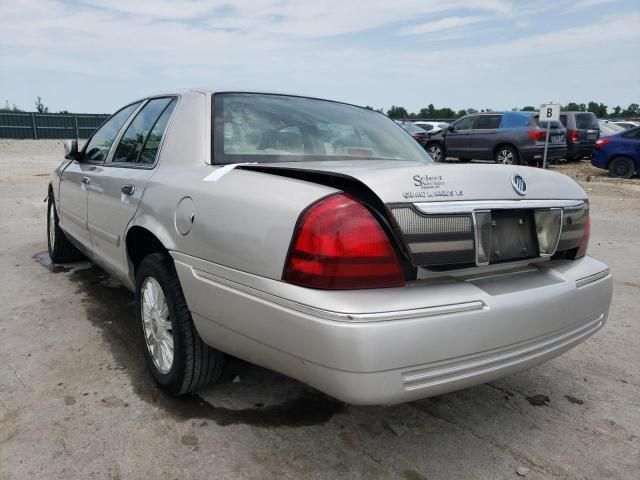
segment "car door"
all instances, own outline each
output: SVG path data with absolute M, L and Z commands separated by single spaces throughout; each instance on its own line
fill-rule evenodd
M 118 133 L 129 117 L 140 104 L 136 103 L 127 106 L 117 112 L 104 123 L 92 136 L 88 141 L 80 156 L 80 160 L 71 161 L 61 174 L 58 196 L 58 209 L 60 224 L 65 231 L 78 242 L 87 248 L 91 248 L 91 241 L 88 226 L 88 187 L 97 168 L 103 164 Z
M 124 235 L 126 228 L 136 211 L 146 184 L 154 172 L 157 164 L 157 156 L 166 127 L 177 102 L 176 97 L 162 97 L 149 99 L 129 122 L 116 140 L 116 146 L 110 154 L 104 164 L 96 168 L 88 189 L 88 227 L 95 255 L 102 261 L 104 267 L 116 275 L 126 275 L 127 265 L 124 244 Z
M 493 159 L 493 152 L 497 142 L 499 130 L 502 118 L 502 114 L 484 114 L 476 117 L 472 130 L 468 138 L 468 147 L 471 158 L 482 159 Z
M 457 121 L 452 125 L 452 129 L 446 132 L 445 137 L 445 147 L 448 156 L 457 157 L 469 157 L 469 139 L 473 132 L 472 128 L 475 120 L 475 116 L 467 116 Z

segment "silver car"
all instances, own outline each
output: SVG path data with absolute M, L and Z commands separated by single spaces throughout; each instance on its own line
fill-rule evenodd
M 75 140 L 66 143 L 66 160 L 54 171 L 48 191 L 49 252 L 54 262 L 72 261 L 85 254 L 134 292 L 140 340 L 150 372 L 160 386 L 176 396 L 202 388 L 219 378 L 226 353 L 280 372 L 351 404 L 390 404 L 409 401 L 477 384 L 537 365 L 572 348 L 602 328 L 608 316 L 613 283 L 607 265 L 585 254 L 590 234 L 589 203 L 584 190 L 567 176 L 521 166 L 436 164 L 408 133 L 382 114 L 352 105 L 305 97 L 259 93 L 188 90 L 152 96 L 128 104 L 104 123 L 79 152 Z

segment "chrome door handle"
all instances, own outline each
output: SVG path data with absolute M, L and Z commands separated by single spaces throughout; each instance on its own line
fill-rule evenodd
M 121 192 L 126 195 L 131 196 L 135 193 L 135 186 L 133 185 L 125 185 L 121 187 Z
M 83 176 L 81 179 L 82 184 L 87 185 L 89 185 L 91 182 L 91 178 L 89 177 Z

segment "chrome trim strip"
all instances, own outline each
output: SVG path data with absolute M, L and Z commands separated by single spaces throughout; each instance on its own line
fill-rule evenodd
M 610 274 L 610 269 L 606 269 L 598 273 L 581 278 L 576 280 L 576 288 L 579 288 L 589 284 L 597 281 L 606 277 Z
M 582 200 L 494 200 L 492 201 L 465 201 L 443 202 L 429 202 L 413 203 L 414 207 L 422 213 L 427 214 L 471 213 L 477 210 L 516 209 L 530 209 L 553 208 L 577 209 L 582 208 L 585 202 Z
M 474 301 L 406 310 L 365 313 L 349 313 L 337 312 L 318 308 L 292 301 L 218 276 L 195 268 L 185 264 L 189 267 L 196 279 L 235 290 L 298 312 L 319 317 L 328 320 L 353 323 L 364 322 L 402 320 L 423 317 L 450 314 L 485 309 L 486 305 L 482 300 Z
M 427 242 L 409 243 L 409 247 L 412 253 L 425 253 L 442 252 L 460 250 L 469 250 L 473 248 L 474 244 L 473 240 L 469 239 L 468 240 L 446 241 Z

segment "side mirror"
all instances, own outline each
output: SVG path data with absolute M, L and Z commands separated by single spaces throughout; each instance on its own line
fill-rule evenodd
M 66 159 L 77 160 L 79 159 L 78 144 L 77 139 L 71 140 L 64 140 L 64 150 Z
M 449 132 L 453 132 L 455 130 L 455 126 L 453 125 L 449 125 L 447 128 L 447 129 Z

